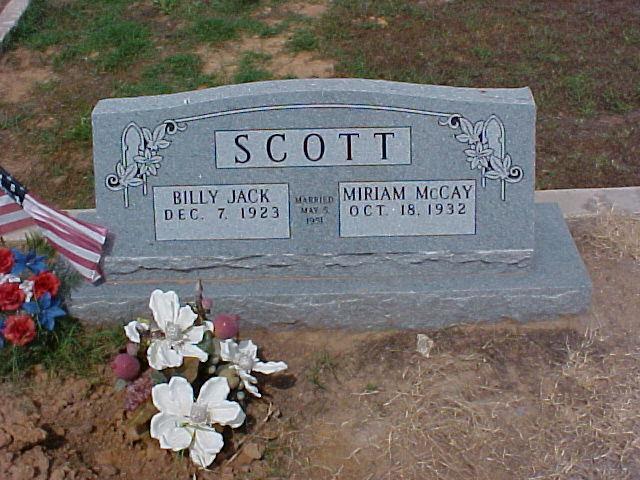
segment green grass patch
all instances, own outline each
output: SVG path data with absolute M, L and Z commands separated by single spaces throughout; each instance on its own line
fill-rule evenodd
M 17 380 L 25 376 L 31 367 L 39 364 L 44 366 L 47 371 L 53 374 L 74 374 L 86 376 L 90 375 L 98 365 L 103 365 L 124 343 L 126 339 L 121 326 L 97 329 L 84 327 L 76 320 L 69 317 L 65 317 L 57 322 L 56 327 L 52 332 L 40 331 L 38 344 L 24 347 L 18 347 L 7 345 L 0 350 L 0 379 L 7 380 Z
M 23 113 L 11 114 L 3 110 L 0 104 L 0 131 L 14 129 L 20 126 L 22 122 L 29 118 L 29 116 Z
M 238 69 L 233 78 L 233 83 L 244 83 L 268 80 L 273 78 L 272 74 L 264 67 L 265 63 L 270 59 L 270 56 L 262 53 L 254 52 L 246 52 L 240 62 L 239 61 Z
M 210 87 L 218 85 L 216 77 L 201 73 L 202 61 L 198 55 L 183 53 L 170 56 L 157 63 L 148 66 L 143 69 L 140 81 L 132 83 L 122 83 L 116 87 L 117 96 L 132 96 L 165 94 L 183 90 L 191 90 L 201 87 Z
M 214 44 L 236 39 L 244 32 L 249 34 L 258 35 L 263 37 L 275 35 L 281 30 L 278 26 L 271 26 L 261 21 L 248 17 L 206 17 L 204 18 L 197 18 L 186 31 L 181 33 L 180 37 L 188 42 L 195 40 L 200 43 L 204 42 Z
M 337 374 L 338 362 L 328 351 L 320 351 L 315 357 L 311 365 L 307 370 L 306 375 L 307 379 L 311 384 L 320 389 L 325 390 L 326 388 L 325 378 L 327 374 L 331 374 L 336 381 L 338 379 Z
M 295 31 L 287 43 L 288 48 L 293 52 L 308 51 L 316 50 L 319 45 L 319 41 L 315 33 L 311 29 L 303 28 Z
M 77 59 L 81 57 L 89 59 L 102 69 L 109 71 L 122 70 L 132 65 L 134 61 L 151 53 L 153 44 L 149 28 L 136 22 L 120 18 L 116 13 L 108 13 L 96 20 L 92 27 L 86 30 L 79 41 L 64 48 L 58 58 L 58 66 L 63 66 L 67 61 Z
M 567 92 L 574 106 L 584 115 L 590 115 L 594 113 L 595 107 L 595 103 L 593 81 L 587 74 L 580 73 L 578 74 L 569 76 L 565 78 L 564 83 Z
M 70 129 L 63 133 L 63 139 L 73 141 L 80 142 L 90 142 L 92 138 L 92 130 L 91 119 L 90 114 L 80 116 Z
M 238 37 L 238 29 L 237 22 L 235 21 L 223 18 L 204 18 L 195 21 L 191 28 L 189 33 L 197 40 L 201 42 L 217 43 L 234 39 Z

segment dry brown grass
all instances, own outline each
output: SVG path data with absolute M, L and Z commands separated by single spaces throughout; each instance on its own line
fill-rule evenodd
M 574 222 L 574 235 L 590 248 L 589 249 L 597 254 L 617 258 L 626 256 L 636 261 L 640 260 L 640 216 L 617 212 L 612 207 L 600 207 L 592 222 Z

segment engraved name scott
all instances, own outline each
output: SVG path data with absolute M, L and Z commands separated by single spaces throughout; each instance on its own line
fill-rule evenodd
M 215 144 L 216 166 L 220 168 L 245 168 L 323 166 L 360 165 L 402 165 L 411 163 L 411 131 L 409 127 L 387 128 L 298 129 L 261 130 L 215 131 Z

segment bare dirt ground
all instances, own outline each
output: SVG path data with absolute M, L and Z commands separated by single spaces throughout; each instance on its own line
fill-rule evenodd
M 248 428 L 235 433 L 210 472 L 196 472 L 199 479 L 516 479 L 640 479 L 640 340 L 636 331 L 640 306 L 640 225 L 637 220 L 606 216 L 572 221 L 572 231 L 594 281 L 593 309 L 586 315 L 527 324 L 506 321 L 490 325 L 462 325 L 426 332 L 435 341 L 429 359 L 416 353 L 416 332 L 400 331 L 366 332 L 301 330 L 274 332 L 256 330 L 242 332 L 263 347 L 263 358 L 288 361 L 290 369 L 287 374 L 265 379 L 265 399 L 250 403 Z M 5 479 L 187 479 L 196 473 L 186 457 L 160 450 L 155 440 L 127 435 L 121 393 L 113 392 L 111 374 L 104 369 L 91 378 L 51 378 L 37 370 L 26 385 L 0 385 L 0 471 Z
M 209 74 L 220 73 L 227 78 L 231 78 L 238 69 L 238 64 L 246 53 L 261 54 L 265 56 L 264 68 L 271 72 L 275 78 L 329 78 L 334 76 L 334 61 L 324 57 L 317 52 L 302 51 L 298 52 L 291 52 L 287 47 L 287 42 L 293 33 L 286 29 L 283 33 L 270 37 L 263 37 L 259 35 L 247 36 L 239 40 L 226 42 L 221 45 L 213 47 L 202 45 L 196 52 L 203 60 L 203 72 Z M 301 16 L 310 20 L 317 19 L 327 11 L 329 2 L 325 0 L 318 0 L 314 2 L 295 2 L 266 7 L 255 13 L 254 18 L 264 21 L 268 24 L 275 25 L 283 20 L 289 15 Z

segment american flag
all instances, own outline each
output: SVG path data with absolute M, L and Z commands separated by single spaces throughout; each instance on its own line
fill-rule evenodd
M 7 171 L 0 167 L 0 235 L 31 226 L 37 226 L 48 241 L 80 274 L 91 282 L 95 282 L 102 278 L 100 264 L 104 251 L 107 234 L 106 228 L 76 219 L 63 212 L 49 206 L 35 196 L 27 192 L 26 188 L 13 178 Z

